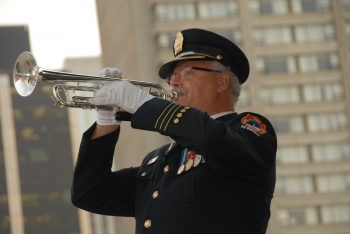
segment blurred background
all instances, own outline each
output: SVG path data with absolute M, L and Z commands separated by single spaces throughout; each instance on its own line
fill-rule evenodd
M 54 107 L 50 96 L 52 92 L 50 84 L 40 84 L 31 96 L 24 98 L 18 95 L 12 86 L 12 69 L 18 55 L 23 51 L 33 51 L 40 68 L 92 75 L 103 67 L 118 67 L 123 69 L 124 78 L 162 83 L 156 74 L 160 64 L 172 57 L 172 40 L 178 30 L 191 27 L 199 27 L 214 31 L 236 42 L 248 55 L 251 65 L 251 76 L 243 87 L 237 111 L 252 111 L 264 114 L 271 120 L 278 134 L 277 181 L 268 234 L 350 234 L 350 228 L 350 42 L 350 0 L 127 0 L 30 0 L 0 0 L 0 233 L 27 234 L 134 234 L 134 219 L 96 215 L 76 209 L 70 202 L 70 188 L 75 161 L 82 133 L 93 123 L 96 117 L 95 111 Z M 115 169 L 139 165 L 145 153 L 170 140 L 155 133 L 133 130 L 128 122 L 123 122 L 121 138 L 116 149 Z

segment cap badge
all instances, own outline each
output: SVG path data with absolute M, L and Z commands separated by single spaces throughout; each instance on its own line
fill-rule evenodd
M 178 32 L 175 39 L 173 47 L 174 47 L 174 56 L 177 56 L 182 50 L 183 43 L 184 39 L 183 34 L 180 32 Z

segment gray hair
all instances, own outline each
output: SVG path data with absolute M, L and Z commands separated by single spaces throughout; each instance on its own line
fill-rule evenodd
M 230 77 L 230 82 L 231 94 L 233 98 L 233 101 L 234 107 L 237 102 L 238 102 L 241 91 L 241 85 L 238 78 L 237 77 L 230 69 L 229 67 L 225 67 L 225 71 L 227 71 L 229 73 Z

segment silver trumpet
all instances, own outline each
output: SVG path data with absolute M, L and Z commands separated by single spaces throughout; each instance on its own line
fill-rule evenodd
M 56 83 L 53 87 L 53 99 L 56 105 L 63 107 L 69 107 L 87 109 L 111 109 L 117 111 L 119 107 L 106 105 L 104 106 L 98 106 L 89 102 L 89 98 L 93 96 L 94 92 L 103 86 L 106 82 L 126 80 L 135 85 L 143 89 L 146 89 L 151 95 L 162 98 L 167 100 L 174 101 L 177 95 L 175 91 L 168 92 L 159 84 L 150 82 L 124 79 L 121 76 L 117 77 L 107 77 L 84 75 L 70 73 L 45 70 L 38 66 L 33 55 L 29 52 L 22 52 L 17 59 L 13 71 L 13 79 L 15 88 L 19 95 L 24 96 L 28 96 L 33 92 L 38 82 L 51 82 Z

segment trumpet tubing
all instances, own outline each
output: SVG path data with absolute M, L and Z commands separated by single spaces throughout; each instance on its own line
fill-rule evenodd
M 32 93 L 39 82 L 47 82 L 56 83 L 53 87 L 52 93 L 55 104 L 62 107 L 69 107 L 87 109 L 108 109 L 117 110 L 119 107 L 111 106 L 95 105 L 89 102 L 89 98 L 93 96 L 94 92 L 98 90 L 106 82 L 126 80 L 150 93 L 151 95 L 162 98 L 167 100 L 174 101 L 177 95 L 175 91 L 168 92 L 159 84 L 151 82 L 124 79 L 121 77 L 107 77 L 83 75 L 70 73 L 45 70 L 38 66 L 33 55 L 29 52 L 22 52 L 17 59 L 13 71 L 13 79 L 15 88 L 19 95 L 24 96 L 28 96 Z

